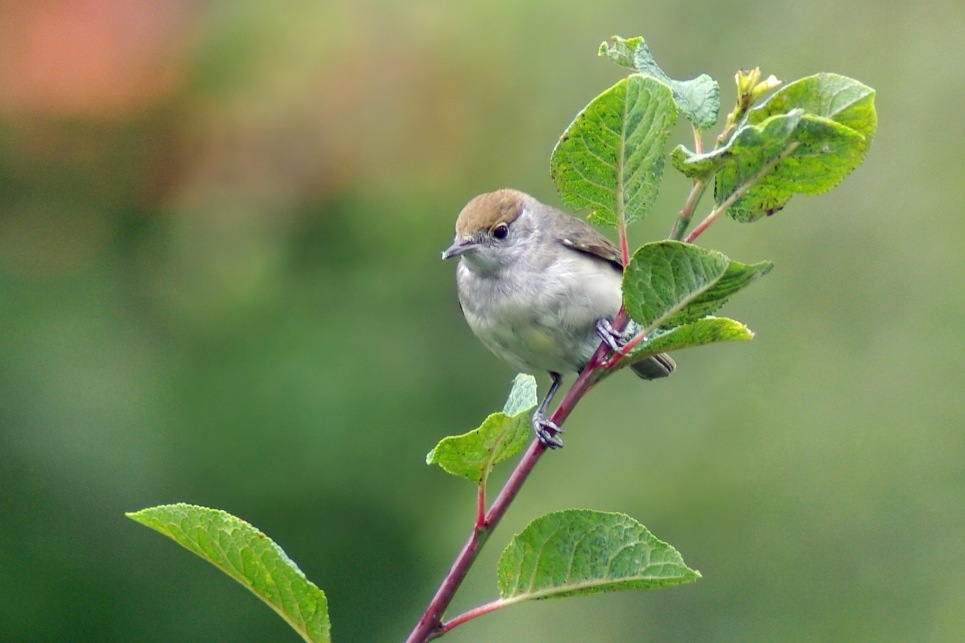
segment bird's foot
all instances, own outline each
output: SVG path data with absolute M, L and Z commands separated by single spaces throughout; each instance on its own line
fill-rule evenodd
M 633 336 L 634 334 L 629 328 L 622 332 L 617 332 L 613 327 L 609 319 L 605 318 L 600 318 L 595 325 L 595 330 L 597 334 L 613 353 L 619 353 L 622 349 Z
M 540 442 L 545 446 L 549 448 L 561 448 L 563 444 L 560 434 L 563 432 L 563 428 L 552 421 L 542 413 L 538 412 L 532 416 L 532 425 L 536 435 Z

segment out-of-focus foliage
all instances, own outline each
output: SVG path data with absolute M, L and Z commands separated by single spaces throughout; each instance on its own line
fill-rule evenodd
M 516 607 L 459 628 L 446 640 L 949 640 L 965 629 L 965 402 L 958 356 L 965 344 L 958 320 L 965 312 L 961 170 L 965 135 L 956 125 L 965 96 L 965 64 L 957 48 L 965 31 L 958 2 L 934 2 L 927 10 L 895 3 L 553 3 L 227 2 L 85 0 L 0 5 L 0 530 L 0 634 L 7 640 L 281 640 L 292 635 L 282 620 L 222 575 L 124 518 L 123 511 L 178 500 L 223 508 L 263 528 L 327 592 L 335 640 L 400 640 L 413 624 L 472 523 L 472 490 L 422 462 L 439 437 L 472 428 L 504 399 L 512 374 L 473 340 L 455 304 L 452 268 L 438 261 L 460 207 L 475 193 L 514 185 L 553 203 L 549 151 L 579 109 L 622 74 L 594 53 L 612 33 L 643 33 L 669 75 L 687 79 L 705 71 L 721 82 L 724 107 L 734 102 L 728 80 L 739 66 L 790 79 L 829 69 L 876 88 L 879 128 L 865 163 L 833 193 L 791 201 L 787 215 L 750 226 L 721 220 L 700 241 L 737 258 L 775 260 L 775 271 L 726 310 L 758 332 L 754 343 L 682 353 L 672 379 L 646 385 L 627 375 L 609 379 L 568 419 L 566 448 L 544 459 L 478 564 L 494 571 L 497 554 L 527 517 L 570 506 L 596 506 L 631 514 L 687 554 L 703 582 L 663 592 L 600 596 Z M 636 244 L 667 235 L 688 183 L 671 176 L 648 219 L 633 230 Z M 472 575 L 453 612 L 495 597 L 493 574 Z

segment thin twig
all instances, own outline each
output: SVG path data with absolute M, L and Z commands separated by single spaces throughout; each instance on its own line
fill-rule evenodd
M 766 175 L 772 171 L 777 165 L 793 153 L 799 147 L 799 142 L 793 142 L 777 156 L 766 164 L 753 176 L 739 187 L 726 199 L 711 211 L 708 215 L 686 238 L 684 242 L 691 243 L 715 220 L 742 197 Z
M 483 526 L 485 522 L 485 509 L 486 495 L 485 482 L 484 482 L 477 487 L 477 516 L 475 526 L 477 529 Z
M 691 190 L 684 204 L 679 213 L 672 230 L 668 238 L 674 240 L 681 240 L 692 219 L 695 208 L 707 186 L 706 182 L 698 180 L 694 180 Z
M 495 600 L 467 611 L 457 616 L 446 622 L 440 627 L 438 635 L 442 635 L 458 626 L 463 624 L 475 618 L 492 612 L 505 606 L 505 602 L 501 600 Z

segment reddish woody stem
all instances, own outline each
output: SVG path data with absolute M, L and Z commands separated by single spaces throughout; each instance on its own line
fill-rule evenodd
M 476 530 L 485 524 L 485 506 L 486 500 L 485 481 L 477 487 L 477 517 L 475 526 Z
M 504 600 L 495 600 L 463 613 L 443 623 L 439 629 L 439 636 L 466 622 L 475 618 L 492 612 L 505 606 Z
M 443 624 L 442 617 L 489 536 L 501 520 L 546 448 L 539 440 L 533 440 L 481 522 L 477 521 L 476 525 L 417 625 L 407 639 L 407 643 L 422 643 L 442 635 L 454 626 L 453 621 Z M 552 422 L 561 425 L 577 404 L 599 378 L 599 372 L 608 350 L 602 343 L 575 382 L 567 391 L 551 418 Z M 621 310 L 614 322 L 614 328 L 620 331 L 627 321 L 625 313 Z M 472 616 L 461 615 L 457 624 L 486 612 L 481 612 Z M 491 611 L 500 607 L 489 605 L 486 611 Z

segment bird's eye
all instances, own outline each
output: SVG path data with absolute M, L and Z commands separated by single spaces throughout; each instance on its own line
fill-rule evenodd
M 508 224 L 504 223 L 499 223 L 492 229 L 491 233 L 492 237 L 498 240 L 503 240 L 507 237 L 509 229 Z

